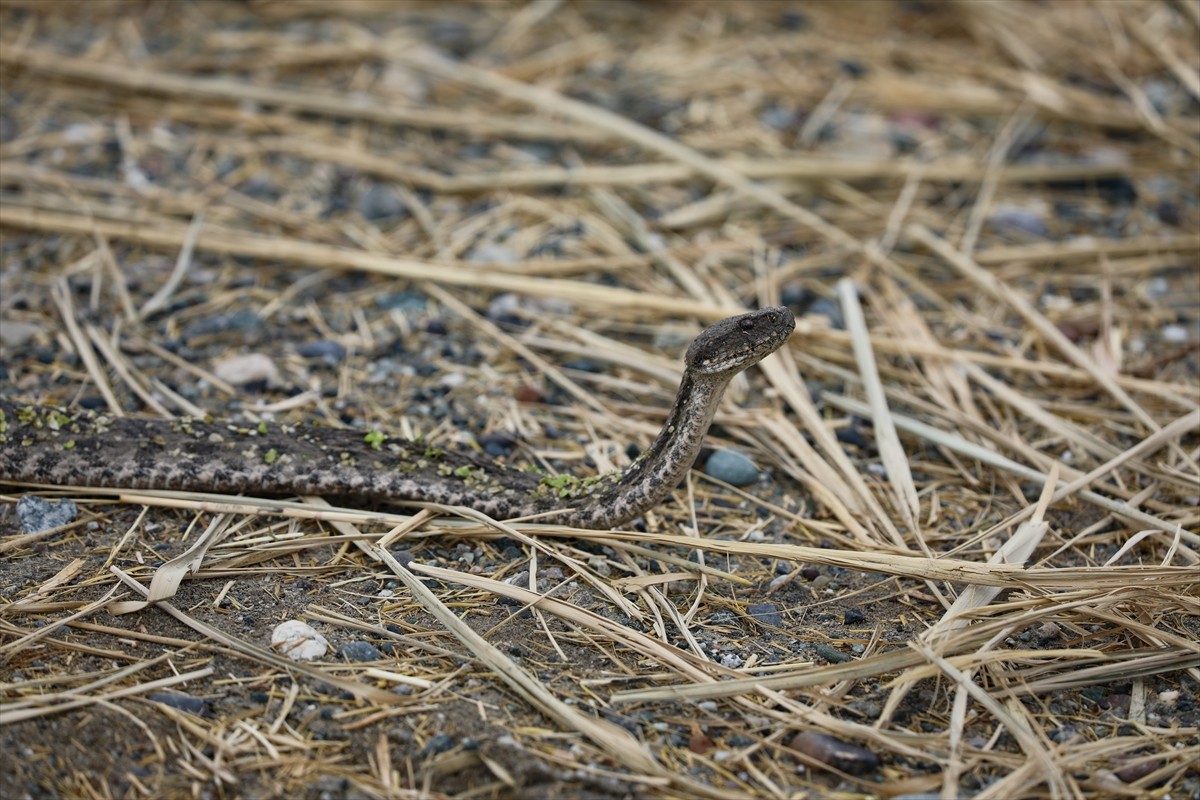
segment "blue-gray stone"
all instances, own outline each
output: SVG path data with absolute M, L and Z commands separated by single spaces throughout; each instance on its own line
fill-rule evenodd
M 400 292 L 390 293 L 377 296 L 375 302 L 376 307 L 382 310 L 390 310 L 397 309 L 402 311 L 419 312 L 425 311 L 427 306 L 427 299 L 422 293 L 412 290 L 406 290 Z
M 705 474 L 734 486 L 745 486 L 755 483 L 759 476 L 759 469 L 752 460 L 740 452 L 731 450 L 720 450 L 713 453 L 709 458 L 705 466 Z
M 341 362 L 346 356 L 346 348 L 337 341 L 323 339 L 300 344 L 296 348 L 298 354 L 305 358 L 321 360 L 332 366 Z
M 53 502 L 37 496 L 25 494 L 17 502 L 17 518 L 24 533 L 36 533 L 68 524 L 74 521 L 78 514 L 77 506 L 69 498 Z
M 340 648 L 338 652 L 339 656 L 351 662 L 363 662 L 380 660 L 383 656 L 374 646 L 367 642 L 359 640 L 355 640 L 347 643 Z
M 398 217 L 407 214 L 407 208 L 405 203 L 394 190 L 385 185 L 372 182 L 362 197 L 359 204 L 359 213 L 364 217 L 370 220 L 377 220 Z
M 777 628 L 782 627 L 782 616 L 778 606 L 772 603 L 752 603 L 747 605 L 747 612 L 749 616 L 764 625 Z
M 228 315 L 219 315 L 198 320 L 185 327 L 181 333 L 181 337 L 185 342 L 195 337 L 216 335 L 232 331 L 239 331 L 243 332 L 256 331 L 264 327 L 264 323 L 257 313 L 249 310 L 240 310 Z
M 148 699 L 154 702 L 159 702 L 171 707 L 193 714 L 200 715 L 206 710 L 207 704 L 205 700 L 185 693 L 175 692 L 155 692 L 148 695 Z

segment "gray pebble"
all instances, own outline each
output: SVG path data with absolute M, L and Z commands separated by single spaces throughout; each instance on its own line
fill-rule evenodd
M 782 616 L 778 607 L 772 603 L 753 603 L 747 605 L 747 612 L 749 616 L 764 625 L 777 628 L 782 627 Z
M 832 328 L 839 330 L 845 330 L 845 322 L 840 303 L 832 299 L 823 296 L 815 298 L 805 311 L 805 315 L 816 315 L 823 316 L 829 319 Z
M 399 217 L 407 213 L 406 205 L 400 197 L 388 186 L 372 182 L 362 196 L 359 203 L 359 213 L 368 220 L 376 220 Z
M 466 259 L 470 262 L 477 263 L 512 264 L 518 262 L 520 258 L 519 254 L 512 249 L 492 243 L 484 243 L 471 251 Z
M 75 520 L 78 514 L 77 506 L 69 498 L 53 502 L 37 496 L 25 494 L 17 502 L 17 516 L 22 530 L 26 533 L 36 533 L 68 524 Z
M 32 323 L 15 320 L 0 320 L 0 345 L 10 348 L 18 348 L 23 346 L 35 337 L 45 332 L 41 326 Z
M 815 648 L 816 654 L 831 663 L 845 663 L 851 661 L 852 657 L 843 653 L 832 646 L 826 644 L 822 644 Z
M 403 311 L 419 312 L 426 311 L 427 301 L 425 296 L 419 292 L 410 290 L 391 293 L 378 296 L 375 301 L 376 307 L 382 310 L 391 310 L 395 309 Z
M 1017 206 L 1009 204 L 998 204 L 988 218 L 988 224 L 993 230 L 1004 231 L 1016 231 L 1047 239 L 1051 235 L 1042 214 Z
M 670 353 L 681 352 L 694 338 L 694 332 L 671 326 L 667 326 L 659 329 L 655 334 L 653 343 L 655 348 Z
M 489 303 L 487 314 L 488 319 L 496 319 L 516 314 L 521 309 L 521 303 L 519 298 L 514 293 L 504 293 L 496 296 Z
M 335 365 L 341 362 L 345 357 L 347 352 L 345 347 L 338 342 L 331 340 L 318 340 L 297 345 L 296 351 L 299 355 L 305 358 L 320 360 L 330 365 Z
M 774 130 L 785 130 L 795 126 L 799 117 L 798 110 L 778 105 L 771 105 L 759 114 L 759 120 L 761 124 Z
M 745 486 L 755 483 L 759 476 L 759 469 L 752 460 L 740 452 L 731 450 L 720 450 L 715 452 L 709 457 L 704 470 L 706 475 L 734 486 Z
M 338 651 L 338 656 L 352 662 L 364 662 L 380 660 L 382 656 L 378 649 L 369 643 L 361 640 L 357 640 L 346 643 Z
M 155 692 L 148 695 L 148 699 L 154 702 L 158 702 L 174 708 L 198 715 L 204 712 L 207 704 L 205 700 L 185 693 L 175 692 Z
M 196 337 L 213 335 L 231 331 L 251 331 L 260 329 L 264 327 L 263 320 L 254 311 L 242 310 L 230 315 L 219 315 L 199 320 L 186 326 L 181 333 L 181 337 L 185 342 Z

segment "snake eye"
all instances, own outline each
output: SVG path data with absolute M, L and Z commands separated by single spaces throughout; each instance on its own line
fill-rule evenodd
M 753 329 L 754 325 L 754 321 L 751 319 L 744 319 L 740 321 L 739 326 L 742 330 L 747 331 Z

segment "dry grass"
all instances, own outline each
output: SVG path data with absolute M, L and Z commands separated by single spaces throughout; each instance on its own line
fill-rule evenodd
M 5 394 L 61 403 L 96 397 L 115 412 L 357 418 L 449 446 L 473 446 L 472 432 L 508 430 L 521 441 L 517 458 L 551 467 L 619 469 L 628 443 L 648 444 L 671 400 L 682 343 L 705 322 L 803 289 L 827 299 L 845 325 L 803 316 L 791 344 L 734 387 L 711 438 L 772 468 L 772 481 L 737 490 L 697 473 L 637 531 L 587 532 L 444 507 L 365 511 L 317 500 L 21 487 L 1 496 L 0 715 L 6 749 L 21 748 L 0 774 L 6 796 L 695 797 L 873 796 L 925 792 L 947 798 L 1183 796 L 1200 788 L 1200 406 L 1199 13 L 1194 2 L 803 5 L 803 21 L 780 3 L 537 3 L 1 3 L 0 320 L 34 332 L 4 343 Z M 265 646 L 270 627 L 299 615 L 336 641 L 368 639 L 385 651 L 378 662 L 295 664 Z M 269 353 L 292 391 L 246 392 L 214 375 L 216 362 L 240 349 Z M 871 749 L 883 762 L 860 775 L 797 751 L 792 739 L 813 730 Z M 18 495 L 72 496 L 82 516 L 50 532 L 16 533 Z M 388 188 L 406 213 L 381 223 L 358 213 L 370 180 Z M 325 369 L 296 356 L 294 344 L 316 338 L 339 342 L 349 355 Z M 1032 209 L 1043 236 L 994 225 L 998 209 Z M 187 331 L 248 310 L 264 333 Z M 377 298 L 408 288 L 426 299 L 425 312 L 382 307 Z M 206 701 L 200 714 L 149 699 L 169 687 Z M 482 313 L 500 292 L 518 296 L 506 318 Z M 783 624 L 766 627 L 748 606 L 774 603 Z M 423 330 L 431 316 L 450 324 L 446 340 Z M 516 402 L 528 385 L 555 402 Z M 389 358 L 418 369 L 376 374 Z

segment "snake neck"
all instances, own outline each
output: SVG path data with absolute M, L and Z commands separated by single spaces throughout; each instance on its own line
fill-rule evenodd
M 679 484 L 697 458 L 701 445 L 731 376 L 696 376 L 689 370 L 684 375 L 667 420 L 651 447 L 641 455 L 618 477 L 588 496 L 577 508 L 573 516 L 576 523 L 585 527 L 607 528 L 641 514 L 656 504 Z

